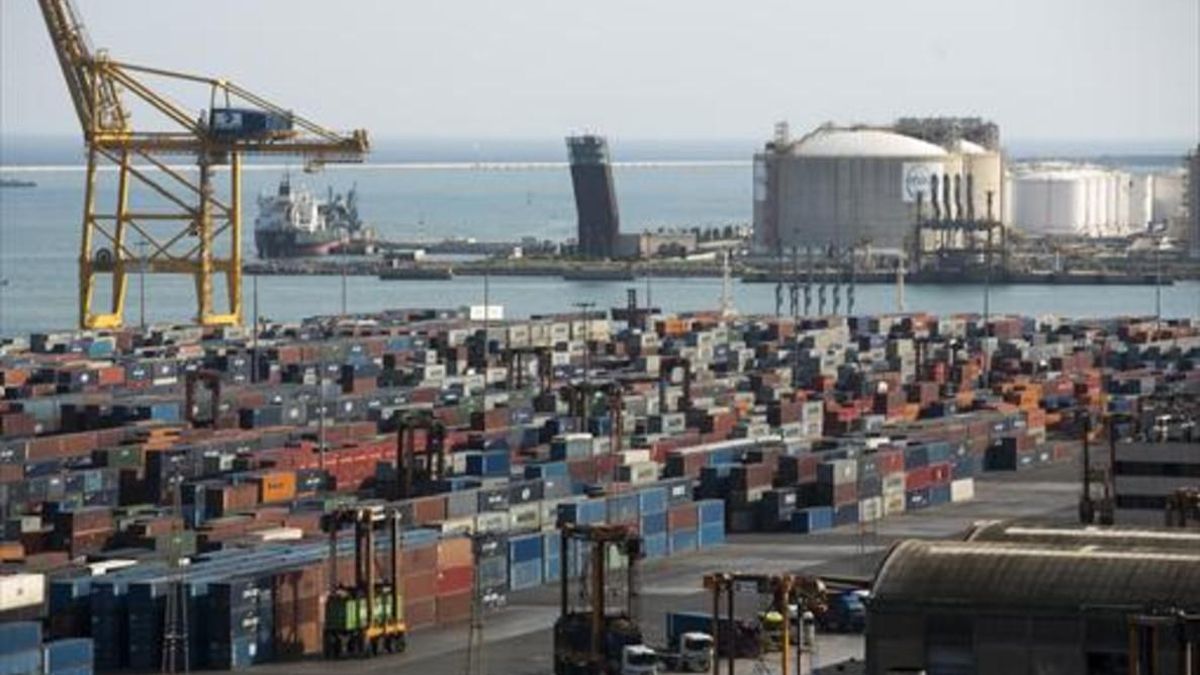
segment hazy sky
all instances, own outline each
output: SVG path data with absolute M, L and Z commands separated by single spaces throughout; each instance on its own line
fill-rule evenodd
M 625 138 L 767 138 L 775 120 L 787 118 L 798 132 L 825 120 L 883 122 L 905 114 L 975 114 L 996 120 L 1006 138 L 1117 141 L 1165 139 L 1195 142 L 1200 135 L 1200 3 L 1196 0 L 739 0 L 341 0 L 77 0 L 94 42 L 122 60 L 227 77 L 333 128 L 367 127 L 374 136 L 546 137 L 589 128 Z M 72 134 L 79 131 L 35 0 L 0 0 L 0 133 Z M 195 109 L 207 107 L 206 96 L 189 101 Z

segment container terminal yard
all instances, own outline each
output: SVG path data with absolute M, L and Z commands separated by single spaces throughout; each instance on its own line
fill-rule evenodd
M 675 623 L 711 641 L 714 573 L 755 577 L 757 584 L 737 584 L 736 621 L 718 626 L 716 653 L 738 655 L 746 664 L 779 662 L 781 623 L 769 615 L 782 599 L 810 610 L 817 636 L 795 623 L 805 660 L 892 658 L 872 642 L 870 610 L 845 595 L 870 590 L 879 559 L 896 540 L 961 535 L 973 520 L 1036 517 L 1071 523 L 1113 523 L 1135 509 L 1164 525 L 1176 497 L 1133 495 L 1149 478 L 1109 469 L 1110 443 L 1136 436 L 1193 449 L 1200 332 L 1192 322 L 1120 319 L 1093 322 L 966 315 L 790 318 L 659 314 L 621 308 L 621 322 L 594 311 L 514 321 L 472 321 L 460 311 L 414 310 L 239 328 L 170 327 L 42 334 L 4 342 L 0 455 L 6 649 L 23 664 L 83 655 L 96 670 L 237 669 L 266 664 L 278 671 L 323 671 L 350 653 L 381 654 L 352 667 L 459 673 L 471 653 L 495 672 L 583 672 L 598 657 L 611 672 L 637 672 L 636 663 L 683 665 Z M 599 600 L 611 611 L 594 654 L 587 622 Z M 1195 612 L 1197 585 L 1175 576 L 1180 611 Z M 692 657 L 712 663 L 707 647 Z M 1104 649 L 1127 650 L 1125 638 Z
M 573 243 L 442 241 L 436 253 L 482 255 L 482 260 L 434 263 L 400 242 L 381 241 L 359 216 L 357 189 L 323 203 L 285 178 L 255 224 L 261 263 L 243 262 L 241 171 L 245 156 L 300 158 L 306 170 L 366 160 L 367 131 L 335 132 L 221 77 L 198 76 L 120 61 L 93 47 L 70 0 L 38 0 L 86 145 L 77 330 L 0 337 L 0 675 L 207 671 L 619 675 L 667 673 L 1041 673 L 1143 675 L 1200 673 L 1200 327 L 1196 319 L 1130 316 L 1096 319 L 990 313 L 976 314 L 854 314 L 854 283 L 932 283 L 1162 284 L 1194 276 L 1197 232 L 1171 215 L 1164 230 L 1153 229 L 1154 181 L 1126 182 L 1119 172 L 1051 166 L 1022 169 L 1009 191 L 998 124 L 978 118 L 902 118 L 887 126 L 825 124 L 794 141 L 783 123 L 755 157 L 754 227 L 622 233 L 607 139 L 589 134 L 566 139 L 579 230 Z M 721 309 L 690 313 L 629 303 L 606 312 L 591 301 L 508 320 L 498 305 L 401 309 L 281 321 L 244 319 L 242 273 L 371 275 L 400 280 L 498 273 L 623 280 L 642 275 L 722 275 Z M 125 325 L 129 275 L 184 274 L 196 283 L 194 324 Z M 733 277 L 775 284 L 775 315 L 734 312 Z M 162 80 L 203 90 L 208 109 L 187 110 L 158 88 Z M 195 171 L 176 172 L 164 157 L 194 157 Z M 1013 215 L 1042 222 L 1027 231 L 1011 226 Z M 341 259 L 294 259 L 341 250 Z

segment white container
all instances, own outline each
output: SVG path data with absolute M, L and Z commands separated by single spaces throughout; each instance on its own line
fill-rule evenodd
M 974 478 L 965 478 L 951 481 L 951 501 L 956 503 L 958 502 L 971 501 L 974 497 Z
M 889 494 L 883 496 L 883 516 L 891 516 L 900 513 L 904 513 L 904 492 Z
M 884 515 L 884 503 L 882 497 L 871 497 L 859 501 L 859 521 L 864 523 L 871 522 L 881 519 Z
M 139 561 L 128 559 L 115 559 L 89 563 L 88 566 L 91 572 L 92 576 L 101 576 L 117 570 L 128 568 L 137 565 Z
M 542 512 L 540 503 L 531 503 L 511 506 L 508 513 L 509 517 L 509 530 L 513 532 L 526 531 L 536 531 L 541 529 L 542 519 Z
M 42 604 L 45 600 L 45 576 L 41 574 L 19 573 L 0 576 L 0 612 L 38 605 Z
M 265 542 L 282 541 L 293 541 L 302 539 L 304 534 L 302 529 L 293 527 L 276 527 L 254 532 L 253 535 Z
M 621 453 L 621 465 L 628 465 L 644 463 L 650 461 L 650 450 L 626 450 Z
M 488 512 L 480 513 L 476 518 L 476 524 L 475 531 L 480 533 L 499 532 L 507 532 L 510 522 L 510 517 L 508 512 Z
M 446 520 L 440 523 L 440 531 L 444 534 L 473 534 L 475 530 L 476 521 L 475 517 L 469 516 Z

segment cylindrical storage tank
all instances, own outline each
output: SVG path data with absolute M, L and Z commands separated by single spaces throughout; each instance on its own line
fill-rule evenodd
M 779 239 L 783 247 L 836 244 L 847 247 L 868 238 L 874 246 L 900 247 L 913 232 L 918 195 L 923 195 L 924 212 L 927 217 L 933 213 L 929 191 L 930 177 L 957 174 L 962 163 L 940 146 L 886 130 L 822 128 L 808 135 L 793 145 L 789 155 L 777 157 L 777 178 L 769 184 L 774 192 L 767 198 L 778 221 Z
M 1087 211 L 1089 215 L 1087 219 L 1087 230 L 1089 234 L 1095 235 L 1101 232 L 1107 217 L 1105 205 L 1105 190 L 1102 177 L 1093 171 L 1086 171 L 1081 174 L 1087 185 Z
M 1119 179 L 1117 172 L 1107 171 L 1103 171 L 1105 192 L 1104 196 L 1105 200 L 1105 208 L 1106 218 L 1104 230 L 1104 234 L 1114 234 L 1118 231 L 1120 220 L 1118 216 L 1117 201 L 1117 195 Z
M 1144 230 L 1153 217 L 1154 174 L 1136 174 L 1131 177 L 1131 185 L 1129 199 L 1128 220 L 1130 228 L 1135 231 Z
M 1124 172 L 1118 172 L 1114 174 L 1116 187 L 1115 192 L 1114 219 L 1116 226 L 1116 234 L 1125 235 L 1130 231 L 1129 210 L 1129 203 L 1131 194 L 1132 176 Z
M 1089 194 L 1092 187 L 1085 177 L 1075 172 L 1051 169 L 1016 172 L 1012 180 L 1012 202 L 1013 224 L 1029 231 L 1043 233 L 1077 234 L 1089 228 Z
M 962 157 L 964 175 L 973 175 L 973 188 L 972 199 L 975 217 L 979 219 L 988 219 L 988 193 L 992 194 L 992 205 L 991 218 L 996 219 L 1003 219 L 1005 197 L 1004 192 L 1004 165 L 1002 155 L 998 152 L 990 151 L 977 144 L 962 140 L 957 148 Z

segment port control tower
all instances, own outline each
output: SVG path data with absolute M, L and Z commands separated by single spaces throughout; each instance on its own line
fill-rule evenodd
M 590 258 L 607 258 L 615 256 L 619 232 L 619 219 L 607 142 L 604 137 L 595 135 L 580 135 L 566 138 L 567 142 L 573 186 L 578 218 L 577 237 L 580 256 Z

